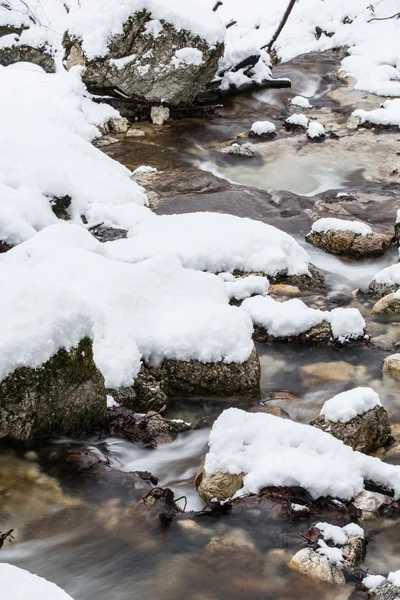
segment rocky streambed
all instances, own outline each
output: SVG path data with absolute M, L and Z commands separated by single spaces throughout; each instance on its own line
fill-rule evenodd
M 308 343 L 310 340 L 255 338 L 261 370 L 260 394 L 215 394 L 207 398 L 204 390 L 182 388 L 182 376 L 172 371 L 159 377 L 177 385 L 167 388 L 153 373 L 150 383 L 159 395 L 148 417 L 116 416 L 118 409 L 109 409 L 108 418 L 99 415 L 97 433 L 92 438 L 66 439 L 43 443 L 2 441 L 0 473 L 0 530 L 14 529 L 15 543 L 2 546 L 1 558 L 55 581 L 77 600 L 173 599 L 190 598 L 194 600 L 319 598 L 368 598 L 367 592 L 357 584 L 367 572 L 385 574 L 398 569 L 399 508 L 390 496 L 372 509 L 370 504 L 338 503 L 329 498 L 317 502 L 301 489 L 276 488 L 226 504 L 204 503 L 195 490 L 195 476 L 205 457 L 210 427 L 222 410 L 232 406 L 306 424 L 315 420 L 326 399 L 355 386 L 370 386 L 377 392 L 389 416 L 392 438 L 373 452 L 388 464 L 400 464 L 400 393 L 395 368 L 383 372 L 384 360 L 398 351 L 399 314 L 370 313 L 377 299 L 367 292 L 370 281 L 378 271 L 397 262 L 397 248 L 388 243 L 383 256 L 363 259 L 329 253 L 304 241 L 315 220 L 324 217 L 363 220 L 377 233 L 392 239 L 400 195 L 398 163 L 399 132 L 359 127 L 350 118 L 354 108 L 372 109 L 379 105 L 379 98 L 355 91 L 335 74 L 342 58 L 336 52 L 301 57 L 274 70 L 275 76 L 292 78 L 292 90 L 270 90 L 236 98 L 208 121 L 184 120 L 157 126 L 139 123 L 136 136 L 116 133 L 115 141 L 103 150 L 133 170 L 145 163 L 158 171 L 139 173 L 134 178 L 149 190 L 152 207 L 159 214 L 204 211 L 222 212 L 257 219 L 290 233 L 309 251 L 312 262 L 325 277 L 325 285 L 304 286 L 301 281 L 285 279 L 273 282 L 269 294 L 277 301 L 299 298 L 313 309 L 357 308 L 366 321 L 369 337 L 349 344 Z M 333 585 L 298 572 L 290 563 L 295 553 L 315 543 L 308 532 L 319 521 L 343 527 L 352 522 L 361 522 L 368 544 L 365 560 L 359 557 L 353 570 Z M 324 125 L 328 136 L 321 144 L 309 143 L 303 131 L 288 131 L 281 125 L 294 110 L 287 102 L 297 94 L 308 96 L 313 107 L 306 112 Z M 275 139 L 256 140 L 242 136 L 257 120 L 272 120 L 278 129 Z M 255 157 L 221 155 L 217 150 L 234 142 L 250 144 Z M 125 231 L 114 232 L 100 223 L 93 232 L 101 241 L 126 235 Z M 167 409 L 158 414 L 166 399 Z

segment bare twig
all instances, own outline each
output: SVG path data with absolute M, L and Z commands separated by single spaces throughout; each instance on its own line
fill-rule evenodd
M 283 29 L 293 9 L 296 2 L 296 0 L 290 0 L 290 1 L 281 21 L 270 42 L 266 45 L 262 47 L 262 50 L 266 48 L 268 52 L 270 52 L 274 43 L 275 43 Z
M 372 21 L 378 21 L 389 20 L 395 18 L 400 18 L 400 12 L 388 17 L 381 17 L 383 18 L 374 17 L 368 20 L 367 22 L 369 23 Z

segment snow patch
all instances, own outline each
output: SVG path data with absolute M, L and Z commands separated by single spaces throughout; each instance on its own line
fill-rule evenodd
M 276 131 L 276 127 L 272 122 L 268 121 L 258 121 L 252 124 L 251 130 L 255 135 L 259 135 L 260 136 L 266 134 L 274 133 Z
M 321 218 L 314 222 L 312 226 L 311 232 L 318 233 L 325 233 L 329 231 L 348 231 L 364 237 L 372 233 L 372 230 L 370 226 L 362 222 L 358 221 L 352 221 L 334 218 Z
M 372 388 L 364 387 L 358 387 L 339 394 L 326 401 L 321 410 L 320 414 L 324 416 L 327 421 L 338 422 L 344 423 L 350 421 L 359 415 L 363 414 L 377 406 L 382 406 L 379 396 Z

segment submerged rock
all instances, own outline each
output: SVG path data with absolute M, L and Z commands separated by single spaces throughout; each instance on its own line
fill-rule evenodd
M 394 292 L 385 296 L 376 302 L 372 308 L 371 313 L 373 315 L 386 315 L 391 316 L 400 314 L 400 299 L 395 297 Z
M 61 349 L 50 359 L 39 368 L 23 367 L 18 368 L 0 383 L 0 437 L 9 436 L 19 439 L 30 439 L 54 436 L 79 436 L 100 427 L 103 423 L 106 410 L 106 393 L 103 377 L 93 361 L 92 344 L 90 338 L 84 338 L 77 347 L 69 350 Z
M 160 30 L 156 35 L 152 30 L 153 19 L 151 13 L 145 9 L 130 16 L 124 24 L 122 33 L 115 35 L 109 40 L 106 55 L 93 58 L 85 55 L 81 40 L 74 37 L 67 32 L 64 37 L 65 58 L 68 70 L 76 65 L 84 65 L 83 81 L 92 89 L 112 90 L 117 89 L 126 97 L 134 97 L 134 101 L 143 101 L 150 104 L 160 104 L 164 102 L 173 106 L 190 104 L 201 90 L 212 80 L 216 72 L 218 63 L 224 48 L 223 44 L 210 45 L 203 39 L 184 29 L 178 30 L 166 21 L 159 21 Z
M 374 451 L 386 444 L 389 440 L 391 435 L 391 431 L 389 419 L 387 412 L 382 406 L 378 406 L 358 416 L 347 422 L 335 422 L 327 420 L 323 414 L 309 424 L 313 426 L 329 433 L 338 439 L 342 440 L 345 444 L 350 446 L 355 450 L 366 453 Z
M 360 259 L 377 257 L 383 255 L 391 245 L 392 237 L 384 234 L 373 233 L 366 235 L 357 234 L 351 231 L 334 230 L 330 230 L 325 232 L 319 232 L 311 231 L 306 237 L 306 241 L 316 247 L 320 248 L 329 253 L 356 259 Z

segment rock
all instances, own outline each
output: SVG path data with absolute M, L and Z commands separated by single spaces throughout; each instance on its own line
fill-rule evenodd
M 326 363 L 323 362 L 304 365 L 300 367 L 300 372 L 303 384 L 305 387 L 321 383 L 344 382 L 352 381 L 353 383 L 360 380 L 363 381 L 367 374 L 366 368 L 363 366 L 354 366 L 344 361 L 336 361 L 332 362 Z
M 310 232 L 306 237 L 306 241 L 310 243 L 314 246 L 320 248 L 329 253 L 356 259 L 360 259 L 376 257 L 382 256 L 390 246 L 392 241 L 392 237 L 387 235 L 375 233 L 368 234 L 364 236 L 350 231 L 331 230 L 324 232 Z
M 375 600 L 397 600 L 400 596 L 400 588 L 385 580 L 373 593 L 372 598 Z
M 49 73 L 55 73 L 55 64 L 54 59 L 47 46 L 42 46 L 38 48 L 32 47 L 28 45 L 18 45 L 16 44 L 11 46 L 4 46 L 0 47 L 0 65 L 7 66 L 19 62 L 27 62 L 35 64 L 39 66 Z
M 139 129 L 133 128 L 129 128 L 126 134 L 127 137 L 145 137 L 145 132 Z
M 312 290 L 325 291 L 326 288 L 323 274 L 313 265 L 310 263 L 309 268 L 310 275 L 289 275 L 285 272 L 281 272 L 271 279 L 272 284 L 276 284 L 278 283 L 297 287 L 301 290 L 308 289 Z
M 400 314 L 400 299 L 396 298 L 394 292 L 385 296 L 376 302 L 373 307 L 371 311 L 371 315 L 386 315 L 391 316 Z
M 108 122 L 109 126 L 111 132 L 115 134 L 126 134 L 130 126 L 129 120 L 123 117 L 119 117 L 121 118 L 114 118 L 112 119 Z
M 59 219 L 66 220 L 70 220 L 70 215 L 69 210 L 72 200 L 69 194 L 61 197 L 53 197 L 50 201 L 51 208 L 53 212 Z
M 0 240 L 0 254 L 4 252 L 6 252 L 12 248 L 13 246 L 6 242 L 2 240 Z
M 100 225 L 92 227 L 90 229 L 91 234 L 99 241 L 103 243 L 105 242 L 112 241 L 120 239 L 123 239 L 127 237 L 127 230 L 122 229 L 113 227 L 108 227 L 101 224 Z
M 255 545 L 246 530 L 239 528 L 232 528 L 224 535 L 220 537 L 216 537 L 211 540 L 206 546 L 205 550 L 220 551 L 227 548 L 245 548 L 255 550 Z
M 19 439 L 31 439 L 58 436 L 67 436 L 76 437 L 102 426 L 106 410 L 106 393 L 103 377 L 93 361 L 92 343 L 89 338 L 84 338 L 77 347 L 69 350 L 61 349 L 50 359 L 39 368 L 21 367 L 6 377 L 0 384 L 0 437 L 9 436 Z
M 107 135 L 100 138 L 98 138 L 93 141 L 93 145 L 99 148 L 107 147 L 116 143 L 120 142 L 120 139 Z
M 313 578 L 322 581 L 332 584 L 345 584 L 345 578 L 341 569 L 331 562 L 329 561 L 327 557 L 310 548 L 304 548 L 297 552 L 290 562 L 289 567 L 296 571 Z
M 155 125 L 159 125 L 160 126 L 162 125 L 169 119 L 170 115 L 170 111 L 168 107 L 158 106 L 152 106 L 150 115 L 152 123 Z
M 173 106 L 190 104 L 198 94 L 215 76 L 219 60 L 224 50 L 224 45 L 219 43 L 211 46 L 203 39 L 184 29 L 178 31 L 168 22 L 162 21 L 162 31 L 157 37 L 145 31 L 153 17 L 147 10 L 142 10 L 130 16 L 124 24 L 122 33 L 113 36 L 108 43 L 108 50 L 105 56 L 89 59 L 84 53 L 81 40 L 75 38 L 66 33 L 63 42 L 68 70 L 77 64 L 85 66 L 83 81 L 91 89 L 113 90 L 116 88 L 129 98 L 134 97 L 134 101 L 155 104 L 164 102 Z M 180 50 L 194 49 L 197 60 L 185 61 L 185 56 L 181 56 Z
M 394 236 L 398 243 L 400 240 L 400 218 L 398 217 L 395 223 L 394 228 Z
M 140 372 L 136 377 L 133 386 L 131 386 L 109 389 L 108 393 L 113 396 L 115 401 L 122 406 L 129 408 L 137 412 L 146 412 L 150 410 L 158 411 L 167 404 L 168 398 L 163 388 L 162 383 L 163 376 L 160 369 L 149 368 L 142 364 Z
M 388 295 L 395 293 L 399 289 L 399 285 L 397 284 L 383 283 L 379 283 L 374 280 L 372 280 L 368 288 L 368 292 L 373 298 L 380 299 Z
M 252 158 L 254 157 L 254 152 L 249 146 L 245 145 L 240 145 L 235 143 L 230 146 L 227 146 L 220 149 L 218 151 L 220 154 L 225 155 L 239 156 L 243 157 Z
M 358 127 L 361 123 L 361 118 L 357 116 L 351 115 L 348 119 L 346 125 L 346 127 L 350 130 L 354 130 L 358 128 Z
M 209 502 L 215 499 L 219 501 L 222 501 L 232 497 L 237 491 L 243 487 L 243 481 L 244 473 L 236 474 L 231 474 L 220 472 L 207 477 L 205 473 L 204 466 L 199 469 L 195 482 L 196 488 L 200 496 L 205 502 Z
M 383 370 L 383 374 L 387 374 L 397 379 L 400 379 L 400 353 L 388 356 L 384 361 Z
M 362 490 L 356 497 L 353 501 L 354 506 L 362 511 L 362 519 L 367 520 L 376 518 L 379 513 L 384 507 L 393 503 L 393 498 L 376 492 L 366 491 L 368 490 Z
M 365 453 L 372 452 L 383 446 L 389 441 L 391 434 L 391 430 L 387 412 L 381 405 L 376 407 L 364 413 L 345 423 L 326 420 L 325 416 L 321 415 L 309 424 L 313 426 L 329 433 L 338 439 L 342 440 L 346 445 L 351 446 L 354 450 Z
M 286 284 L 271 284 L 267 292 L 272 296 L 276 295 L 277 296 L 282 296 L 292 298 L 298 297 L 300 294 L 300 289 L 296 286 Z
M 237 396 L 260 398 L 260 383 L 261 369 L 259 359 L 255 348 L 246 362 L 240 363 L 226 363 L 222 362 L 204 363 L 195 360 L 189 361 L 181 361 L 170 359 L 164 361 L 161 368 L 162 378 L 162 389 L 169 396 L 220 396 L 224 397 Z

